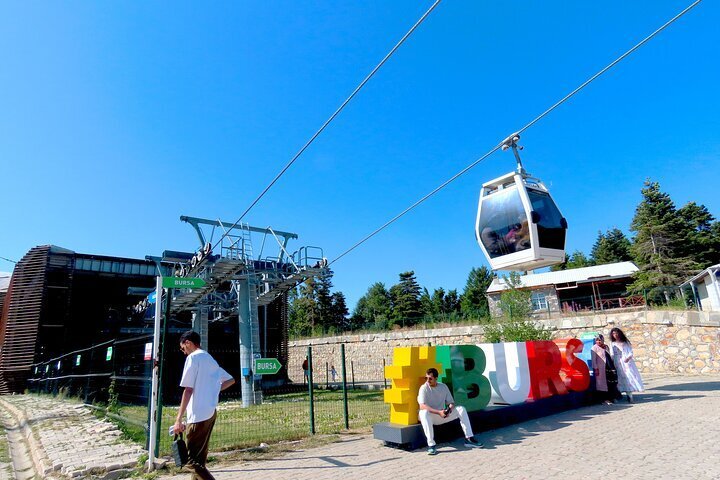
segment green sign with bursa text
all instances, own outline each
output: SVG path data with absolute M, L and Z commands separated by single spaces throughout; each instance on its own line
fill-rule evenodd
M 266 375 L 275 374 L 281 369 L 281 364 L 278 359 L 274 358 L 259 358 L 255 360 L 255 365 L 254 374 L 259 375 Z
M 163 277 L 162 282 L 162 286 L 165 288 L 177 288 L 182 289 L 191 288 L 198 288 L 202 287 L 206 285 L 206 283 L 203 279 L 195 277 Z

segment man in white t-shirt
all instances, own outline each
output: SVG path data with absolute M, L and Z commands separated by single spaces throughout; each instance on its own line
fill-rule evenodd
M 435 368 L 429 368 L 426 373 L 426 382 L 420 387 L 417 400 L 419 405 L 419 416 L 427 441 L 429 455 L 436 455 L 437 451 L 434 436 L 434 426 L 446 423 L 459 418 L 465 437 L 465 445 L 471 447 L 482 447 L 483 445 L 474 438 L 474 434 L 466 410 L 461 406 L 456 406 L 449 389 L 446 385 L 437 381 L 439 373 Z
M 219 398 L 219 392 L 228 388 L 234 384 L 236 380 L 221 368 L 211 355 L 200 348 L 200 335 L 193 331 L 187 331 L 180 336 L 180 349 L 187 356 L 180 384 L 184 389 L 181 402 L 173 430 L 177 434 L 187 429 L 186 439 L 188 450 L 188 463 L 183 467 L 193 473 L 191 479 L 215 480 L 205 466 L 208 452 L 209 441 L 216 418 L 216 408 Z M 187 411 L 187 428 L 182 422 L 182 417 Z

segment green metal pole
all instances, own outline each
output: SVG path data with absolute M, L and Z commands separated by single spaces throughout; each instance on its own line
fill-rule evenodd
M 385 376 L 386 359 L 384 357 L 383 359 L 383 366 L 382 375 L 383 377 L 384 389 L 387 389 L 387 379 Z
M 342 383 L 343 395 L 344 416 L 345 426 L 345 430 L 349 429 L 349 424 L 348 401 L 347 389 L 346 374 L 346 366 L 345 345 L 341 344 Z
M 356 389 L 355 385 L 354 366 L 354 362 L 355 361 L 351 360 L 351 373 L 352 387 L 354 391 Z
M 165 351 L 166 338 L 169 322 L 172 293 L 172 289 L 168 288 L 166 291 L 166 303 L 165 314 L 163 320 L 163 327 L 161 339 L 158 373 L 158 394 L 157 417 L 157 424 L 155 450 L 154 454 L 156 458 L 159 456 L 160 442 L 160 435 L 163 427 L 162 423 L 163 391 L 162 387 L 164 355 Z M 158 298 L 156 301 L 160 301 Z
M 330 389 L 329 388 L 329 365 L 327 361 L 326 363 L 326 390 Z
M 314 402 L 313 382 L 312 353 L 312 347 L 308 346 L 307 354 L 308 360 L 308 382 L 309 402 L 310 424 L 310 432 L 313 436 L 315 433 Z

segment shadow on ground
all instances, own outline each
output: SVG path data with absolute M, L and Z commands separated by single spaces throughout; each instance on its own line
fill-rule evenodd
M 651 391 L 652 390 L 671 391 L 715 391 L 720 390 L 720 382 L 714 381 L 710 381 L 706 382 L 683 383 L 675 384 L 671 384 L 659 386 L 652 387 Z

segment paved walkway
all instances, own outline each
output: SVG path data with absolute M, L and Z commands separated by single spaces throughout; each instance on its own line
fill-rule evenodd
M 338 443 L 296 452 L 271 460 L 209 465 L 218 480 L 241 479 L 268 479 L 327 480 L 340 478 L 350 480 L 451 478 L 456 479 L 534 479 L 567 478 L 599 479 L 612 478 L 635 479 L 720 479 L 720 377 L 667 377 L 649 378 L 646 392 L 637 396 L 637 404 L 588 407 L 480 434 L 486 449 L 465 449 L 460 442 L 440 445 L 440 454 L 434 457 L 427 456 L 424 449 L 410 452 L 384 447 L 370 436 L 346 436 Z M 187 479 L 187 474 L 160 477 L 164 480 Z
M 75 477 L 84 478 L 94 474 L 102 478 L 109 472 L 118 472 L 136 467 L 139 457 L 144 453 L 141 447 L 123 439 L 120 431 L 110 422 L 96 418 L 88 409 L 80 404 L 50 398 L 27 395 L 0 396 L 0 414 L 5 424 L 9 426 L 8 435 L 12 447 L 16 447 L 13 461 L 17 478 L 34 478 L 36 471 L 42 477 Z

